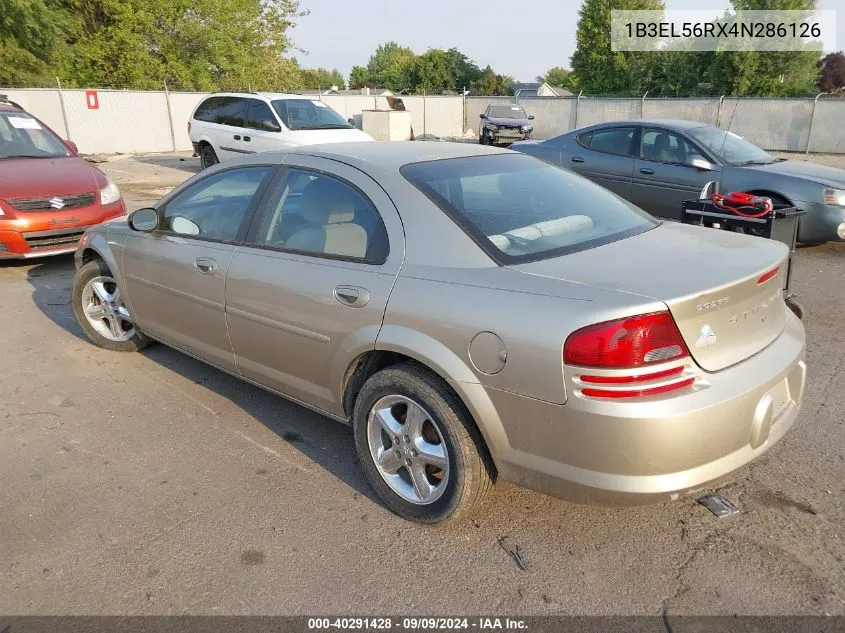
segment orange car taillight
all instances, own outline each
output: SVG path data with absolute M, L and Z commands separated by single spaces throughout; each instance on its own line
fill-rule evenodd
M 690 357 L 688 350 L 674 321 L 669 312 L 657 312 L 593 325 L 582 328 L 571 334 L 564 343 L 563 360 L 567 365 L 607 370 L 639 369 L 651 365 Z M 628 398 L 655 395 L 687 387 L 695 383 L 695 378 L 684 374 L 685 366 L 678 366 L 669 369 L 643 373 L 617 373 L 606 375 L 592 375 L 588 373 L 577 377 L 577 381 L 582 385 L 581 394 L 588 397 L 605 398 Z

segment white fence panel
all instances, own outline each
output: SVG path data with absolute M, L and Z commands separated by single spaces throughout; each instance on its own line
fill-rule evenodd
M 208 96 L 210 93 L 194 93 L 172 92 L 169 94 L 171 111 L 173 123 L 174 139 L 177 151 L 191 150 L 192 146 L 187 131 L 187 124 L 194 110 L 201 100 Z

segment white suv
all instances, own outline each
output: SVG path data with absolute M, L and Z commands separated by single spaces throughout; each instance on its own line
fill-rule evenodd
M 350 125 L 342 116 L 323 102 L 299 95 L 270 93 L 215 93 L 199 103 L 188 123 L 188 131 L 196 154 L 200 156 L 203 168 L 240 155 L 266 151 L 281 150 L 302 145 L 358 141 L 373 141 L 372 137 Z

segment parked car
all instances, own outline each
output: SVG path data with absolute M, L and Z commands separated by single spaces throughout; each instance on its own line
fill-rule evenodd
M 109 350 L 135 351 L 155 339 L 353 427 L 355 447 L 368 480 L 389 508 L 407 519 L 433 523 L 463 515 L 478 505 L 496 476 L 551 494 L 588 502 L 642 502 L 672 499 L 729 475 L 778 443 L 796 419 L 805 386 L 804 329 L 783 301 L 782 285 L 789 250 L 779 242 L 675 223 L 663 223 L 580 176 L 516 152 L 467 144 L 397 142 L 315 146 L 245 157 L 195 175 L 152 207 L 87 231 L 77 252 L 71 304 L 80 326 L 94 343 Z
M 479 143 L 483 145 L 492 145 L 530 139 L 533 129 L 531 122 L 535 115 L 528 115 L 522 107 L 516 104 L 490 104 L 480 116 L 480 121 Z
M 561 165 L 591 179 L 653 214 L 667 219 L 680 220 L 683 200 L 697 197 L 705 182 L 717 181 L 722 192 L 741 191 L 767 196 L 777 202 L 796 206 L 808 212 L 800 221 L 799 242 L 814 243 L 845 239 L 845 171 L 813 163 L 777 158 L 737 135 L 713 126 L 691 121 L 671 120 L 636 120 L 607 122 L 583 128 L 540 142 L 513 144 L 512 149 Z
M 72 252 L 85 229 L 106 220 L 125 214 L 124 204 L 118 187 L 95 166 L 77 156 L 75 143 L 61 140 L 48 126 L 16 104 L 0 95 L 0 259 L 30 258 Z
M 188 124 L 188 132 L 196 155 L 200 157 L 203 168 L 246 154 L 277 150 L 285 150 L 302 145 L 373 140 L 369 135 L 357 129 L 323 101 L 292 94 L 262 93 L 215 93 L 199 103 Z

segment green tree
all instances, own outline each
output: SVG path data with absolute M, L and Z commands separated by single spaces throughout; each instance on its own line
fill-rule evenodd
M 43 85 L 54 83 L 53 74 L 56 58 L 63 44 L 60 38 L 63 14 L 43 0 L 0 0 L 0 85 L 14 86 Z
M 297 62 L 285 57 L 289 47 L 287 32 L 294 19 L 305 14 L 299 10 L 299 0 L 109 0 L 55 0 L 67 17 L 66 46 L 59 64 L 59 73 L 68 85 L 150 89 L 159 89 L 165 80 L 170 88 L 194 90 L 243 89 L 291 90 L 301 87 L 301 77 Z
M 719 93 L 741 96 L 745 95 L 762 96 L 799 96 L 813 93 L 819 76 L 818 64 L 820 56 L 819 52 L 785 51 L 770 52 L 754 51 L 717 51 L 711 73 L 714 87 Z M 813 11 L 816 7 L 816 0 L 731 0 L 735 10 L 796 10 Z
M 361 82 L 361 76 L 356 76 L 354 80 L 350 76 L 350 83 L 356 84 L 361 83 L 370 83 L 382 88 L 386 88 L 395 91 L 405 90 L 412 86 L 412 77 L 416 56 L 410 48 L 402 46 L 392 41 L 379 46 L 370 58 L 366 67 L 367 75 Z
M 511 77 L 500 75 L 494 72 L 489 65 L 482 70 L 479 78 L 471 84 L 471 89 L 473 93 L 482 95 L 493 96 L 499 95 L 501 96 L 513 94 L 507 86 L 514 81 Z
M 453 73 L 452 58 L 448 52 L 440 49 L 430 49 L 415 59 L 411 76 L 411 82 L 415 91 L 426 93 L 450 91 L 455 89 L 455 77 Z
M 845 54 L 841 51 L 835 53 L 831 53 L 825 56 L 819 63 L 821 73 L 818 84 L 818 90 L 830 93 L 839 93 L 845 90 Z
M 552 86 L 565 88 L 573 92 L 579 91 L 577 77 L 572 71 L 562 67 L 553 67 L 543 74 L 536 77 L 537 82 L 544 82 Z
M 328 69 L 320 67 L 315 69 L 301 69 L 303 88 L 318 89 L 327 89 L 332 86 L 336 86 L 341 89 L 345 88 L 345 81 L 341 72 L 336 69 Z
M 469 87 L 481 77 L 482 72 L 476 64 L 459 50 L 453 47 L 446 52 L 449 57 L 451 71 L 454 81 L 454 88 L 460 90 Z
M 579 79 L 580 86 L 585 92 L 593 94 L 629 94 L 633 91 L 629 60 L 633 54 L 611 50 L 611 34 L 610 30 L 612 9 L 630 10 L 664 10 L 663 0 L 584 0 L 579 11 L 579 18 L 576 33 L 576 49 L 571 58 L 572 70 Z
M 356 64 L 351 70 L 349 80 L 349 84 L 350 88 L 359 88 L 371 83 L 368 68 Z M 375 87 L 375 84 L 371 85 Z

